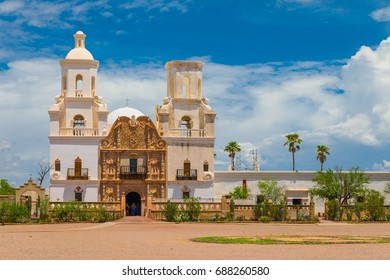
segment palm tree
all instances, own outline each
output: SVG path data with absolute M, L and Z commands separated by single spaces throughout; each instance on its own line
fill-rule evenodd
M 293 134 L 289 134 L 285 136 L 287 139 L 287 140 L 284 144 L 284 146 L 288 145 L 288 149 L 292 154 L 293 167 L 293 171 L 295 171 L 295 152 L 299 151 L 300 149 L 299 143 L 300 144 L 303 142 L 302 139 L 300 139 L 298 134 L 294 133 Z
M 328 147 L 323 145 L 318 145 L 317 148 L 317 160 L 321 161 L 320 162 L 320 170 L 323 171 L 323 165 L 327 158 L 326 155 L 330 155 Z
M 242 150 L 237 142 L 229 142 L 227 146 L 226 146 L 224 151 L 228 153 L 229 153 L 229 157 L 231 158 L 232 164 L 232 170 L 235 170 L 234 165 L 234 161 L 236 152 L 240 152 Z

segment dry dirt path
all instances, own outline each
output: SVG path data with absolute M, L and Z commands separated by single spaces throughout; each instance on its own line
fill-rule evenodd
M 100 224 L 57 224 L 35 225 L 10 225 L 0 226 L 0 260 L 29 259 L 44 260 L 49 259 L 66 260 L 70 259 L 101 260 L 155 259 L 162 260 L 178 259 L 182 260 L 191 259 L 243 259 L 296 260 L 300 259 L 311 260 L 317 260 L 348 259 L 352 260 L 367 259 L 378 259 L 390 260 L 390 244 L 343 244 L 321 245 L 259 245 L 237 244 L 215 244 L 197 243 L 190 241 L 191 238 L 212 235 L 235 236 L 288 235 L 319 235 L 332 236 L 336 235 L 361 236 L 383 236 L 390 237 L 390 223 L 360 224 L 334 223 L 324 223 L 304 225 L 290 224 L 233 223 L 229 224 L 197 223 L 178 224 L 152 221 L 144 218 L 135 218 Z

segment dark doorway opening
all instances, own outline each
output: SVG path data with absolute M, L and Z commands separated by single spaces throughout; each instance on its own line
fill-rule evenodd
M 126 215 L 129 216 L 141 216 L 141 198 L 139 194 L 135 192 L 131 192 L 126 195 Z

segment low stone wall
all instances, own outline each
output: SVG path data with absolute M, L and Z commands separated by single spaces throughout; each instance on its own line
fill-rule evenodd
M 16 199 L 15 195 L 0 195 L 0 202 L 4 202 L 15 203 Z
M 215 217 L 218 214 L 220 217 L 222 214 L 222 206 L 221 201 L 200 201 L 201 210 L 200 219 L 203 219 Z M 162 200 L 158 201 L 152 201 L 151 206 L 149 210 L 149 217 L 153 219 L 160 220 L 166 219 L 165 218 L 163 213 L 167 203 L 167 201 Z M 186 210 L 186 205 L 184 200 L 176 199 L 169 202 L 177 205 L 179 210 Z
M 118 215 L 119 217 L 123 217 L 123 215 L 124 211 L 123 211 L 121 202 L 79 202 L 80 204 L 81 211 L 88 212 L 97 212 L 102 208 L 113 215 L 113 216 Z M 49 202 L 49 215 L 53 215 L 54 212 L 57 207 L 64 207 L 66 203 L 70 203 L 68 202 Z
M 230 211 L 230 200 L 224 197 L 219 201 L 214 200 L 212 201 L 200 201 L 201 210 L 200 219 L 214 218 L 218 216 L 221 217 L 226 217 Z M 314 204 L 309 205 L 286 205 L 286 218 L 290 220 L 298 220 L 308 216 L 314 219 Z M 254 220 L 254 211 L 255 205 L 252 200 L 236 200 L 234 206 L 234 217 L 243 220 Z M 150 218 L 158 220 L 164 220 L 164 210 L 168 200 L 161 200 L 157 201 L 152 201 L 148 214 Z M 174 200 L 170 200 L 170 203 L 177 204 L 179 210 L 186 210 L 186 205 L 184 201 L 185 200 L 178 199 Z

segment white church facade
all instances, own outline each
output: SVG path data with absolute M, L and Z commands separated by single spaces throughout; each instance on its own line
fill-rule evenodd
M 50 126 L 50 161 L 53 165 L 50 176 L 50 201 L 65 201 L 76 200 L 93 202 L 98 201 L 118 201 L 122 194 L 131 194 L 132 200 L 145 201 L 148 193 L 157 198 L 179 198 L 190 196 L 212 198 L 214 194 L 214 127 L 215 113 L 208 103 L 208 99 L 202 97 L 202 62 L 175 61 L 166 63 L 167 79 L 167 95 L 163 100 L 162 105 L 156 107 L 156 123 L 139 111 L 130 107 L 121 108 L 109 113 L 102 97 L 97 95 L 97 75 L 99 63 L 85 47 L 86 35 L 79 31 L 74 35 L 75 46 L 60 63 L 62 71 L 62 83 L 60 95 L 55 98 L 55 103 L 49 108 Z
M 310 204 L 309 190 L 313 185 L 312 179 L 316 172 L 239 171 L 215 172 L 214 166 L 215 120 L 216 114 L 209 104 L 209 100 L 202 95 L 202 73 L 203 63 L 194 61 L 174 61 L 166 63 L 167 81 L 167 94 L 162 99 L 162 104 L 155 108 L 155 122 L 137 110 L 129 107 L 120 108 L 110 113 L 98 92 L 97 84 L 99 63 L 85 47 L 86 35 L 79 31 L 74 35 L 75 46 L 60 63 L 61 67 L 61 92 L 55 99 L 55 103 L 49 108 L 50 126 L 50 161 L 53 165 L 50 175 L 50 201 L 67 201 L 76 200 L 89 202 L 108 201 L 118 201 L 125 195 L 127 203 L 139 203 L 142 208 L 146 207 L 148 196 L 157 199 L 180 199 L 186 197 L 198 197 L 202 199 L 217 200 L 231 191 L 237 186 L 245 184 L 254 196 L 258 194 L 257 181 L 268 178 L 277 180 L 280 185 L 287 189 L 287 204 Z M 372 188 L 383 191 L 384 186 L 390 179 L 389 172 L 370 172 Z M 316 211 L 323 211 L 321 203 L 316 203 Z

